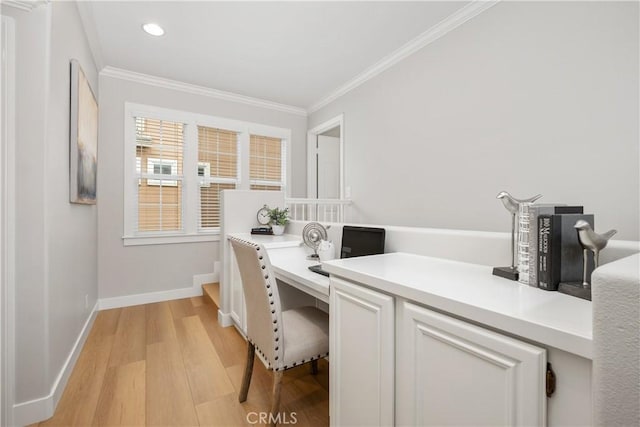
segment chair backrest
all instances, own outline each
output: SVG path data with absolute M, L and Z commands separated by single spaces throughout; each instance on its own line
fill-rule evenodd
M 236 257 L 242 281 L 246 309 L 247 331 L 247 338 L 253 343 L 268 362 L 270 368 L 279 368 L 283 361 L 284 348 L 280 299 L 277 285 L 266 250 L 264 246 L 233 237 L 229 237 Z

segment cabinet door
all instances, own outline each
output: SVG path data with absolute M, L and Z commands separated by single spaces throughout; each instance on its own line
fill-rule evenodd
M 396 421 L 398 425 L 443 426 L 463 425 L 518 426 L 546 426 L 546 403 L 545 386 L 546 356 L 545 350 L 514 339 L 404 301 L 399 301 L 397 329 L 398 344 L 396 374 Z
M 365 425 L 369 426 L 392 425 L 394 417 L 394 305 L 392 297 L 368 289 L 337 278 L 331 278 L 330 294 L 330 416 L 331 426 L 348 426 Z

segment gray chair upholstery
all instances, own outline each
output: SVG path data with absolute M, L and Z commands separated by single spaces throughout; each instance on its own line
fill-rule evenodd
M 314 307 L 303 307 L 282 311 L 277 283 L 270 264 L 268 254 L 262 245 L 232 237 L 230 241 L 236 257 L 241 276 L 247 314 L 247 332 L 248 348 L 247 363 L 239 397 L 240 403 L 246 400 L 252 374 L 255 349 L 262 355 L 268 366 L 274 373 L 271 413 L 276 416 L 279 405 L 280 383 L 283 371 L 308 362 L 313 362 L 312 371 L 317 373 L 317 359 L 328 356 L 329 348 L 329 323 L 328 314 Z

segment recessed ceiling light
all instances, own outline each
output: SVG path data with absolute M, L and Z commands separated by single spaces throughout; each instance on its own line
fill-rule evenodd
M 153 23 L 147 23 L 142 26 L 142 27 L 145 32 L 151 35 L 156 36 L 162 36 L 164 33 L 164 29 L 157 24 Z

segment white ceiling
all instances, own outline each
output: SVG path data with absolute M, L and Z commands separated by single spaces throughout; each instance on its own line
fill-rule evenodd
M 306 108 L 327 96 L 344 84 L 469 3 L 452 1 L 436 2 L 242 2 L 91 1 L 82 4 L 81 13 L 95 55 L 102 66 L 109 66 L 299 107 Z M 167 31 L 163 37 L 152 37 L 141 31 L 141 25 L 147 22 L 157 22 Z

